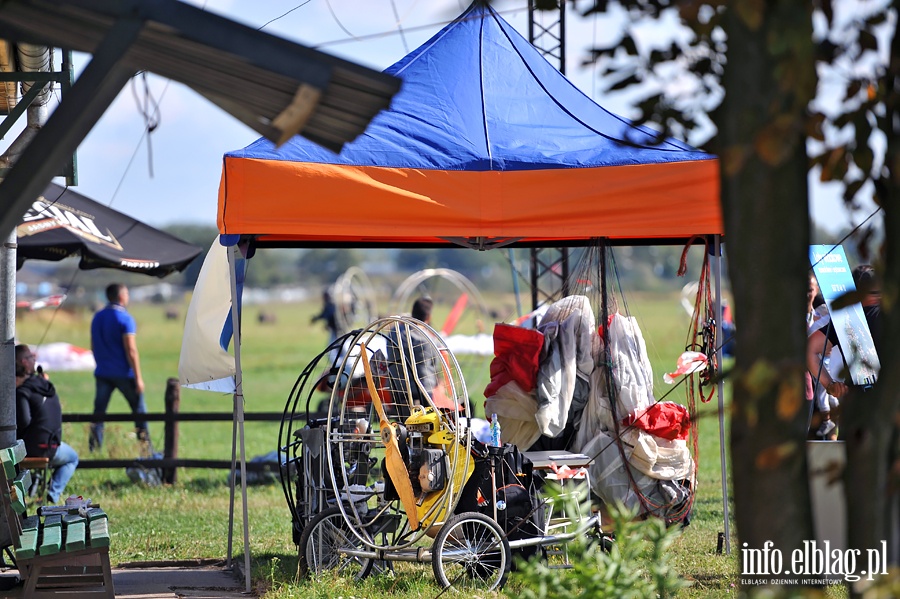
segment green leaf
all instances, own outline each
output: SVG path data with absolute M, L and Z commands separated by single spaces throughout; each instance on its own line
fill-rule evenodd
M 826 38 L 820 43 L 815 46 L 815 54 L 816 60 L 827 63 L 833 63 L 841 48 Z
M 765 0 L 746 0 L 741 2 L 737 2 L 733 4 L 732 8 L 736 10 L 739 17 L 750 31 L 758 31 L 762 24 L 765 14 Z
M 785 459 L 796 453 L 797 449 L 796 442 L 791 441 L 767 447 L 760 451 L 756 456 L 754 464 L 758 470 L 768 470 L 778 468 Z
M 843 195 L 843 199 L 845 203 L 852 203 L 856 195 L 864 184 L 866 179 L 857 179 L 847 183 L 844 190 Z
M 858 40 L 859 45 L 862 51 L 870 50 L 873 51 L 877 51 L 878 46 L 877 39 L 873 33 L 864 29 L 859 31 Z
M 624 89 L 641 82 L 641 80 L 637 73 L 632 73 L 632 74 L 614 83 L 614 84 L 607 88 L 607 91 L 613 91 L 620 90 Z
M 598 13 L 602 14 L 606 12 L 608 7 L 608 0 L 594 0 L 582 14 L 582 16 L 586 16 L 590 15 L 594 13 Z
M 886 22 L 887 18 L 887 11 L 882 10 L 877 12 L 870 16 L 866 18 L 864 22 L 866 26 L 870 29 Z
M 823 125 L 826 120 L 826 116 L 820 112 L 811 112 L 807 120 L 806 127 L 806 136 L 815 140 L 824 142 L 825 140 Z
M 615 53 L 619 47 L 619 43 L 608 47 L 591 48 L 589 51 L 593 55 L 595 59 L 605 56 L 612 57 Z
M 831 306 L 833 310 L 839 310 L 859 303 L 867 297 L 867 293 L 859 290 L 854 290 L 841 295 L 832 301 Z
M 861 147 L 857 147 L 853 154 L 853 158 L 858 168 L 867 174 L 871 173 L 874 165 L 874 154 L 872 150 L 867 144 Z
M 771 364 L 761 359 L 755 362 L 744 378 L 744 385 L 752 396 L 760 396 L 765 394 L 775 387 L 780 378 L 779 372 Z
M 620 42 L 620 47 L 624 49 L 627 54 L 634 56 L 638 55 L 636 44 L 633 38 L 629 33 L 625 33 L 622 38 Z
M 855 111 L 850 111 L 842 113 L 832 120 L 832 125 L 839 129 L 844 127 L 851 122 L 855 115 Z
M 846 148 L 840 146 L 829 150 L 823 157 L 821 165 L 820 181 L 825 182 L 836 180 L 842 180 L 847 168 Z
M 826 19 L 829 29 L 833 25 L 833 21 L 834 13 L 832 2 L 831 0 L 820 0 L 819 7 Z
M 848 82 L 845 93 L 844 102 L 858 95 L 861 90 L 864 82 L 860 79 L 852 79 Z
M 706 75 L 712 73 L 712 69 L 713 65 L 712 59 L 708 57 L 703 57 L 693 63 L 692 67 L 692 71 L 699 75 Z

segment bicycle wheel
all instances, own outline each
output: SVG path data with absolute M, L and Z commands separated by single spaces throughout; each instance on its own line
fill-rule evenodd
M 472 512 L 466 512 L 452 517 L 443 525 L 435 538 L 432 553 L 432 565 L 436 580 L 444 589 L 449 587 L 461 591 L 489 591 L 497 589 L 504 584 L 510 569 L 511 561 L 510 548 L 502 530 L 496 522 L 483 514 Z
M 348 524 L 338 507 L 332 507 L 314 516 L 304 529 L 301 537 L 299 557 L 299 565 L 301 576 L 316 576 L 328 570 L 337 570 L 340 575 L 353 577 L 359 581 L 369 575 L 373 566 L 373 559 L 356 557 L 346 553 L 347 549 L 365 549 L 365 546 L 350 529 Z

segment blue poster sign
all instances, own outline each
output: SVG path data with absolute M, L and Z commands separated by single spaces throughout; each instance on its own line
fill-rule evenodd
M 872 385 L 876 381 L 880 368 L 880 364 L 862 307 L 859 303 L 836 310 L 832 306 L 833 301 L 847 293 L 856 289 L 848 262 L 842 246 L 814 245 L 810 247 L 810 259 L 814 273 L 829 311 L 852 382 L 857 385 L 864 386 Z

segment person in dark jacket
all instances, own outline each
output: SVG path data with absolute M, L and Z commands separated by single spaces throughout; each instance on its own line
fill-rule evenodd
M 50 466 L 53 471 L 48 487 L 46 500 L 48 504 L 56 504 L 64 495 L 65 488 L 75 471 L 79 460 L 78 455 L 72 447 L 62 441 L 62 408 L 54 386 L 43 372 L 35 372 L 35 355 L 27 345 L 17 345 L 15 349 L 16 363 L 16 390 L 17 436 L 25 442 L 27 457 L 48 457 Z
M 320 320 L 324 321 L 326 327 L 329 333 L 329 344 L 335 340 L 339 335 L 339 328 L 337 322 L 337 308 L 329 290 L 324 290 L 322 297 L 322 309 L 320 313 L 311 318 L 310 323 L 312 324 Z
M 439 382 L 438 373 L 442 371 L 442 359 L 438 353 L 434 343 L 424 329 L 399 322 L 388 334 L 387 356 L 391 390 L 395 400 L 395 406 L 401 414 L 408 415 L 408 406 L 417 405 L 427 405 L 426 398 L 434 399 Z M 427 296 L 416 299 L 412 307 L 411 316 L 430 326 L 433 306 L 433 300 Z

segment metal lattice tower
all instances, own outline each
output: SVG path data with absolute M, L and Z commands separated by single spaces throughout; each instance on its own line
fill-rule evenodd
M 50 92 L 55 84 L 59 84 L 59 96 L 64 97 L 72 85 L 74 80 L 74 70 L 72 62 L 72 50 L 61 49 L 61 65 L 57 71 L 53 59 L 53 49 L 47 48 L 48 64 L 46 70 L 29 70 L 21 67 L 15 57 L 17 46 L 5 40 L 0 40 L 4 47 L 0 53 L 5 58 L 0 60 L 0 89 L 3 96 L 0 100 L 0 138 L 5 138 L 17 121 L 22 118 L 40 95 Z M 76 156 L 74 152 L 56 175 L 65 177 L 67 185 L 78 185 Z M 4 161 L 0 166 L 0 179 L 6 176 L 10 168 Z M 41 47 L 31 45 L 32 49 Z
M 555 65 L 563 75 L 566 71 L 565 50 L 565 22 L 566 0 L 529 0 L 528 27 L 529 42 L 551 63 Z M 568 248 L 532 248 L 530 252 L 530 263 L 532 302 L 532 309 L 536 309 L 542 301 L 554 301 L 569 295 L 569 255 Z M 545 9 L 548 4 L 555 4 L 555 8 Z

